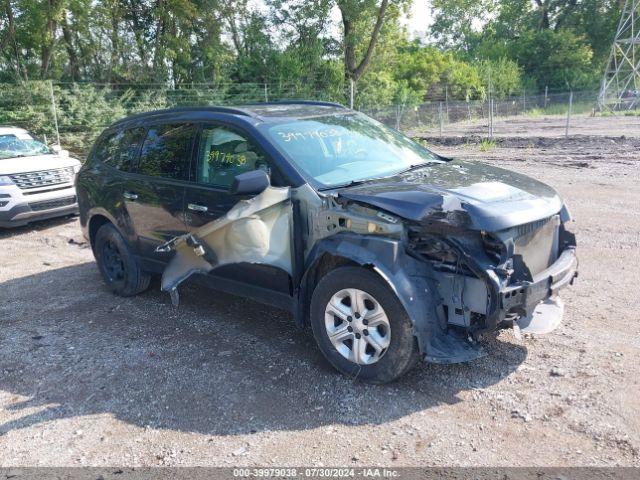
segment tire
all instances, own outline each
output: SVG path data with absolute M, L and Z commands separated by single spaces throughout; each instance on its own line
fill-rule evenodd
M 404 308 L 395 294 L 379 276 L 370 270 L 359 267 L 341 267 L 324 276 L 316 286 L 311 299 L 311 324 L 314 336 L 321 351 L 334 368 L 346 375 L 368 383 L 381 384 L 395 380 L 413 368 L 419 359 L 417 344 L 413 334 L 412 324 Z M 351 307 L 351 298 L 355 298 L 356 307 Z M 358 315 L 360 310 L 364 311 L 364 315 Z
M 109 289 L 114 293 L 120 296 L 132 296 L 142 292 L 149 287 L 151 276 L 147 273 L 142 271 L 136 259 L 126 241 L 112 224 L 108 223 L 100 227 L 96 234 L 94 245 L 94 255 L 104 281 Z

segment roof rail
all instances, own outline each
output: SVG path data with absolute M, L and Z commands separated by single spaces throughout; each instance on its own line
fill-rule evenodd
M 111 126 L 119 125 L 119 124 L 133 120 L 138 119 L 174 113 L 197 111 L 207 111 L 216 113 L 227 113 L 246 116 L 255 116 L 250 112 L 246 111 L 239 108 L 218 106 L 195 106 L 193 107 L 177 107 L 166 109 L 157 110 L 135 114 L 116 121 L 111 124 Z
M 304 100 L 277 100 L 279 101 L 256 103 L 251 105 L 268 105 L 289 104 L 296 105 L 294 104 L 306 105 L 310 105 L 329 106 L 347 109 L 347 107 L 339 103 L 333 102 L 322 101 Z

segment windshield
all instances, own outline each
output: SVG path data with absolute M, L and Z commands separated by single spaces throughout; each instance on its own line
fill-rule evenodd
M 0 135 L 0 159 L 4 159 L 20 157 L 43 155 L 51 154 L 53 152 L 46 145 L 41 142 L 36 140 L 29 134 L 25 132 L 21 132 L 14 134 L 4 134 Z
M 265 127 L 265 132 L 273 142 L 277 144 L 303 173 L 312 178 L 323 188 L 330 188 L 365 180 L 390 176 L 413 167 L 439 161 L 434 154 L 401 134 L 360 113 L 347 113 L 340 115 L 303 119 L 285 123 L 269 124 Z

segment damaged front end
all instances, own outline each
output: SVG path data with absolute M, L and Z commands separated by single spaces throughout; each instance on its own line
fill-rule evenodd
M 575 255 L 575 236 L 567 231 L 557 214 L 544 219 L 494 232 L 466 230 L 458 231 L 454 228 L 434 229 L 432 225 L 417 225 L 410 227 L 408 244 L 411 252 L 430 264 L 442 303 L 442 309 L 448 325 L 460 328 L 474 337 L 484 332 L 518 325 L 523 332 L 546 333 L 557 327 L 562 319 L 563 305 L 557 294 L 560 289 L 573 282 L 577 274 L 577 259 Z
M 466 206 L 455 199 L 444 197 L 419 219 L 410 219 L 365 201 L 334 193 L 322 195 L 305 185 L 297 188 L 269 187 L 249 200 L 240 200 L 225 216 L 164 244 L 159 250 L 174 250 L 175 255 L 163 273 L 162 289 L 171 293 L 174 303 L 178 303 L 177 286 L 195 273 L 207 273 L 222 265 L 241 262 L 261 263 L 278 267 L 291 274 L 295 317 L 299 325 L 305 324 L 313 288 L 320 274 L 329 270 L 328 262 L 350 263 L 373 269 L 395 293 L 409 315 L 420 350 L 427 361 L 438 363 L 464 362 L 483 356 L 484 352 L 477 340 L 481 333 L 517 325 L 524 331 L 543 333 L 555 329 L 562 317 L 562 303 L 556 294 L 576 277 L 575 237 L 564 228 L 568 217 L 566 210 L 521 225 L 509 226 L 495 222 L 502 227 L 493 231 L 478 229 Z

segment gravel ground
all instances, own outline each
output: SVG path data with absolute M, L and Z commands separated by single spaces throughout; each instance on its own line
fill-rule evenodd
M 296 330 L 288 313 L 193 285 L 182 287 L 181 306 L 175 310 L 156 282 L 148 292 L 130 299 L 114 298 L 103 286 L 90 251 L 80 235 L 76 218 L 52 221 L 0 233 L 0 466 L 71 465 L 119 466 L 190 465 L 265 465 L 515 466 L 640 465 L 639 378 L 636 371 L 640 357 L 639 294 L 640 248 L 640 143 L 636 138 L 584 138 L 552 141 L 538 138 L 504 140 L 486 152 L 470 140 L 430 139 L 434 149 L 440 153 L 481 159 L 537 177 L 557 188 L 569 204 L 575 219 L 572 227 L 578 237 L 581 266 L 577 284 L 563 293 L 567 309 L 564 324 L 550 335 L 517 337 L 509 330 L 485 340 L 490 356 L 469 364 L 446 366 L 423 364 L 394 385 L 376 386 L 361 385 L 335 373 L 316 349 L 310 332 Z

